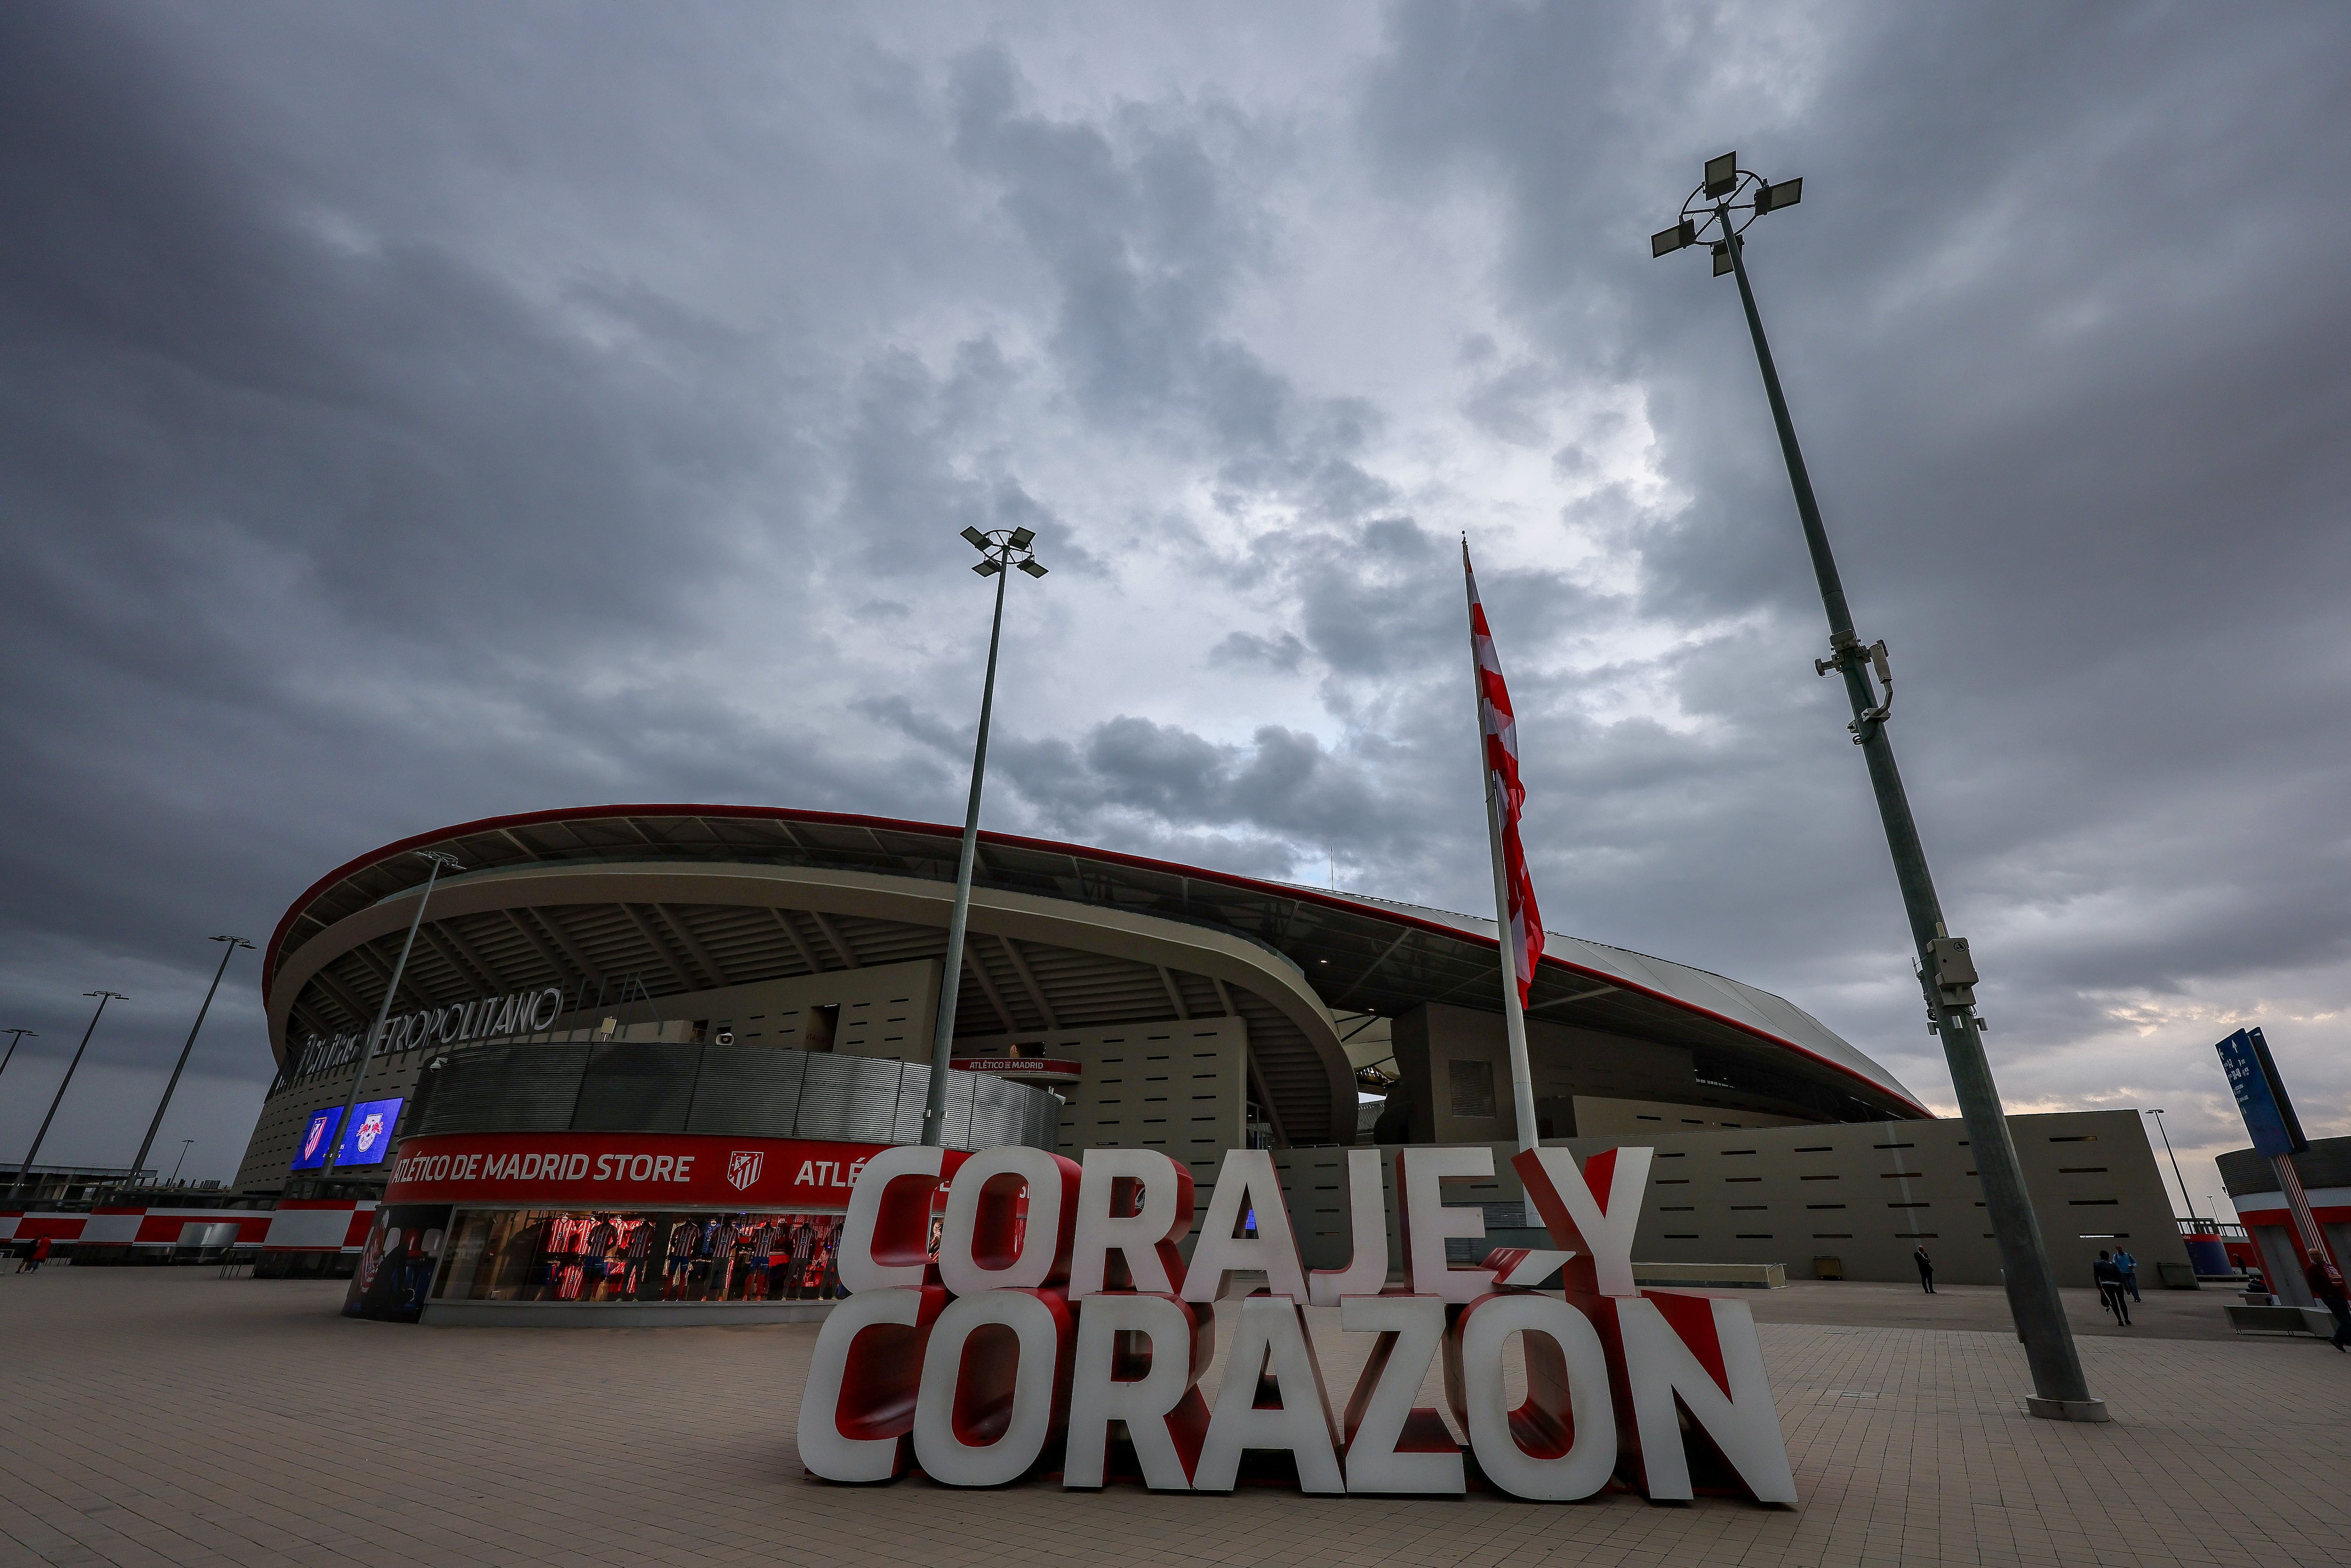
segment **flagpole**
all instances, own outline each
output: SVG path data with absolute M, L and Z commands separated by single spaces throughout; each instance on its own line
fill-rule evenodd
M 1476 640 L 1477 600 L 1465 533 L 1463 539 L 1465 593 L 1468 603 L 1474 707 L 1478 721 L 1479 764 L 1484 779 L 1491 866 L 1494 883 L 1499 957 L 1515 1113 L 1520 1150 L 1535 1149 L 1540 1144 L 1524 1019 L 1516 968 L 1516 952 L 1510 919 L 1507 867 L 1502 831 L 1497 775 L 1488 756 L 1484 715 L 1486 700 Z
M 1495 880 L 1503 1002 L 1520 1146 L 1523 1150 L 1537 1148 L 1540 1140 L 1532 1092 L 1529 1051 L 1516 972 L 1516 956 L 1509 920 L 1507 882 L 1494 772 L 1486 769 L 1489 849 Z

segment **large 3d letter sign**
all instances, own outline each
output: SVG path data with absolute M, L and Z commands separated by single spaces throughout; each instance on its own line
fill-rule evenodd
M 1303 1271 L 1271 1158 L 1262 1151 L 1229 1151 L 1187 1266 L 1176 1249 L 1195 1221 L 1195 1186 L 1186 1168 L 1153 1151 L 1093 1150 L 1081 1166 L 1040 1150 L 1010 1146 L 964 1157 L 935 1148 L 896 1147 L 869 1161 L 854 1187 L 838 1256 L 846 1299 L 820 1331 L 801 1409 L 799 1450 L 810 1473 L 836 1482 L 885 1482 L 916 1469 L 943 1484 L 987 1487 L 1058 1468 L 1067 1488 L 1101 1488 L 1111 1476 L 1114 1424 L 1152 1490 L 1230 1491 L 1250 1451 L 1281 1454 L 1310 1493 L 1461 1494 L 1472 1477 L 1530 1500 L 1577 1500 L 1618 1479 L 1657 1500 L 1691 1498 L 1693 1448 L 1718 1479 L 1762 1502 L 1793 1504 L 1794 1487 L 1749 1308 L 1742 1303 L 1635 1287 L 1631 1257 L 1652 1151 L 1610 1149 L 1580 1166 L 1564 1150 L 1529 1150 L 1512 1163 L 1554 1249 L 1495 1249 L 1475 1268 L 1448 1264 L 1446 1239 L 1484 1235 L 1478 1208 L 1442 1203 L 1441 1182 L 1493 1176 L 1488 1149 L 1407 1147 L 1395 1156 L 1406 1286 L 1387 1290 L 1385 1214 L 1378 1152 L 1348 1152 L 1353 1257 L 1346 1270 Z M 1301 1309 L 1337 1306 L 1340 1332 L 1374 1336 L 1356 1387 L 1334 1408 Z M 1240 1301 L 1221 1384 L 1211 1402 L 1197 1385 L 1214 1346 L 1212 1309 L 1235 1270 L 1262 1273 L 1269 1286 Z M 1454 1423 L 1414 1400 L 1439 1364 Z M 1523 1398 L 1510 1406 L 1503 1357 L 1514 1337 L 1524 1366 Z M 949 1188 L 939 1251 L 928 1256 L 928 1227 L 942 1183 Z M 1565 1299 L 1531 1287 L 1561 1271 Z

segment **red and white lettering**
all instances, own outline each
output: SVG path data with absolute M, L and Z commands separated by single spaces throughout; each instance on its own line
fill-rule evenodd
M 1267 1150 L 1233 1149 L 1227 1152 L 1181 1292 L 1185 1300 L 1196 1302 L 1218 1299 L 1230 1271 L 1263 1271 L 1271 1295 L 1304 1303 L 1309 1294 L 1278 1176 Z M 1245 1218 L 1253 1211 L 1257 1234 L 1252 1238 L 1236 1235 Z
M 960 1166 L 949 1188 L 938 1261 L 941 1283 L 959 1297 L 998 1289 L 1041 1288 L 1067 1281 L 1071 1237 L 1077 1216 L 1081 1168 L 1076 1163 L 1041 1149 L 1013 1145 L 975 1155 Z
M 1580 1170 L 1569 1151 L 1549 1147 L 1526 1150 L 1513 1157 L 1513 1166 L 1556 1245 L 1580 1249 L 1587 1258 L 1567 1282 L 1572 1291 L 1582 1286 L 1607 1296 L 1635 1295 L 1631 1256 L 1654 1153 L 1648 1147 L 1619 1147 L 1593 1155 Z
M 942 1173 L 946 1150 L 935 1146 L 907 1145 L 890 1148 L 870 1161 L 864 1177 L 852 1191 L 838 1244 L 837 1260 L 841 1283 L 854 1295 L 870 1291 L 923 1283 L 928 1264 L 928 1229 L 933 1199 Z
M 1459 1315 L 1448 1343 L 1448 1388 L 1482 1472 L 1501 1490 L 1531 1500 L 1569 1501 L 1591 1496 L 1608 1483 L 1617 1459 L 1617 1427 L 1612 1405 L 1607 1358 L 1593 1323 L 1572 1304 L 1548 1295 L 1510 1291 L 1481 1298 Z M 1526 1398 L 1514 1409 L 1506 1406 L 1504 1355 L 1507 1340 L 1520 1333 L 1527 1385 Z
M 1690 1416 L 1693 1429 L 1721 1456 L 1742 1486 L 1759 1501 L 1794 1505 L 1796 1490 L 1748 1304 L 1660 1291 L 1628 1298 L 1602 1298 L 1595 1303 L 1613 1323 L 1612 1361 L 1623 1405 L 1629 1406 L 1637 1449 L 1636 1469 L 1643 1490 L 1651 1500 L 1688 1500 L 1693 1495 L 1677 1405 Z
M 1195 1214 L 1195 1186 L 1188 1169 L 1164 1155 L 1150 1150 L 1093 1149 L 1084 1152 L 1070 1268 L 1069 1296 L 1075 1301 L 1109 1290 L 1173 1296 L 1180 1286 L 1184 1266 L 1176 1243 L 1189 1231 Z
M 1075 1325 L 1066 1298 L 1060 1291 L 1001 1288 L 957 1297 L 938 1315 L 925 1347 L 913 1431 L 914 1458 L 925 1473 L 937 1482 L 958 1486 L 993 1486 L 1017 1479 L 1033 1468 L 1063 1413 Z
M 1167 1294 L 1094 1293 L 1080 1304 L 1063 1473 L 1065 1488 L 1100 1488 L 1105 1484 L 1109 1423 L 1123 1421 L 1150 1490 L 1182 1490 L 1190 1489 L 1210 1417 L 1196 1383 L 1213 1354 L 1214 1317 Z
M 799 1454 L 810 1473 L 841 1483 L 893 1479 L 910 1468 L 912 1434 L 926 1340 L 948 1300 L 943 1289 L 916 1287 L 865 1291 L 834 1305 L 819 1333 L 803 1392 L 798 1436 Z
M 1374 1149 L 1354 1149 L 1347 1151 L 1352 1248 L 1349 1265 L 1343 1270 L 1316 1270 L 1309 1276 L 1312 1305 L 1338 1306 L 1346 1296 L 1377 1296 L 1385 1285 L 1388 1269 L 1385 1206 L 1379 1153 Z
M 1397 1186 L 1402 1209 L 1405 1259 L 1411 1291 L 1458 1303 L 1467 1303 L 1492 1290 L 1492 1270 L 1480 1267 L 1455 1269 L 1448 1265 L 1445 1243 L 1449 1237 L 1483 1239 L 1485 1232 L 1482 1210 L 1470 1206 L 1447 1207 L 1442 1203 L 1441 1182 L 1447 1179 L 1490 1179 L 1493 1174 L 1491 1149 L 1479 1145 L 1462 1147 L 1401 1148 L 1396 1155 Z
M 1436 1409 L 1413 1404 L 1446 1336 L 1446 1304 L 1433 1296 L 1350 1295 L 1340 1301 L 1343 1331 L 1378 1334 L 1343 1417 L 1346 1489 L 1352 1493 L 1462 1494 L 1467 1486 L 1460 1451 Z
M 1331 1416 L 1320 1366 L 1297 1301 L 1276 1296 L 1252 1296 L 1243 1301 L 1227 1360 L 1225 1375 L 1194 1473 L 1194 1487 L 1203 1491 L 1231 1491 L 1244 1450 L 1285 1449 L 1293 1456 L 1302 1491 L 1343 1494 L 1345 1488 L 1336 1453 L 1338 1435 Z M 1261 1406 L 1261 1386 L 1270 1373 L 1277 1403 Z
M 1034 1472 L 1059 1434 L 1065 1486 L 1105 1485 L 1113 1421 L 1128 1433 L 1150 1488 L 1230 1491 L 1248 1450 L 1288 1451 L 1307 1492 L 1459 1495 L 1468 1461 L 1437 1412 L 1413 1405 L 1434 1355 L 1444 1354 L 1448 1402 L 1482 1473 L 1505 1492 L 1535 1500 L 1591 1497 L 1625 1462 L 1652 1499 L 1692 1497 L 1687 1437 L 1761 1502 L 1792 1503 L 1795 1490 L 1747 1307 L 1668 1292 L 1601 1294 L 1626 1283 L 1650 1151 L 1606 1152 L 1580 1166 L 1555 1149 L 1521 1155 L 1517 1170 L 1560 1249 L 1492 1249 L 1480 1268 L 1448 1267 L 1445 1241 L 1484 1234 L 1480 1212 L 1442 1204 L 1442 1181 L 1491 1176 L 1485 1148 L 1410 1149 L 1399 1153 L 1396 1177 L 1412 1295 L 1384 1294 L 1386 1256 L 1377 1155 L 1349 1152 L 1353 1255 L 1347 1270 L 1317 1271 L 1312 1293 L 1339 1303 L 1343 1331 L 1378 1336 L 1344 1414 L 1344 1451 L 1301 1303 L 1308 1291 L 1273 1165 L 1264 1151 L 1230 1152 L 1178 1299 L 1175 1248 L 1194 1201 L 1187 1172 L 1155 1151 L 1092 1151 L 1084 1168 L 1031 1148 L 970 1155 L 904 1146 L 875 1154 L 859 1173 L 840 1240 L 840 1270 L 853 1295 L 834 1308 L 817 1343 L 801 1416 L 802 1455 L 812 1474 L 841 1480 L 888 1480 L 917 1464 L 945 1485 L 998 1485 Z M 1274 1290 L 1241 1301 L 1213 1412 L 1196 1386 L 1213 1344 L 1211 1301 L 1238 1270 L 1263 1270 Z M 938 1264 L 925 1256 L 929 1223 L 944 1186 L 946 1217 Z M 1511 1406 L 1504 1357 L 1514 1341 L 1524 1361 L 1524 1394 Z M 1531 1288 L 1564 1265 L 1567 1301 Z M 1253 1208 L 1256 1236 L 1235 1235 Z

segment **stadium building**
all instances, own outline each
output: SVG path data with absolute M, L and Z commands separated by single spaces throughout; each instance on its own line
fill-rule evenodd
M 725 806 L 613 806 L 486 819 L 386 845 L 325 875 L 287 910 L 264 956 L 268 1031 L 280 1065 L 237 1179 L 241 1191 L 306 1202 L 358 1197 L 415 1208 L 384 1274 L 429 1278 L 436 1301 L 653 1301 L 683 1289 L 740 1301 L 747 1234 L 815 1237 L 793 1291 L 819 1291 L 822 1246 L 863 1155 L 916 1136 L 925 1092 L 959 835 L 948 827 L 821 812 Z M 1490 920 L 1031 839 L 982 834 L 958 1001 L 947 1144 L 1154 1147 L 1188 1164 L 1206 1197 L 1228 1147 L 1269 1147 L 1289 1183 L 1301 1244 L 1322 1264 L 1345 1247 L 1343 1150 L 1363 1143 L 1517 1144 Z M 1644 1257 L 1782 1261 L 1794 1271 L 1898 1278 L 1923 1235 L 1949 1236 L 1949 1279 L 1997 1274 L 1971 1208 L 1960 1124 L 1936 1121 L 1892 1074 L 1790 1002 L 1734 979 L 1554 933 L 1533 982 L 1528 1022 L 1541 1137 L 1578 1146 L 1671 1142 L 1643 1229 Z M 2134 1119 L 2107 1113 L 2052 1142 L 2132 1142 L 2134 1160 L 2105 1165 L 2143 1237 L 2177 1236 Z M 340 1124 L 351 1074 L 424 890 L 425 850 L 463 862 L 434 885 L 355 1114 Z M 682 1288 L 653 1238 L 686 1233 L 737 1244 Z M 1750 1161 L 1723 1185 L 1673 1176 L 1672 1159 Z M 2019 1133 L 2043 1210 L 2072 1191 Z M 1949 1172 L 1908 1171 L 1900 1151 L 1949 1145 Z M 2100 1190 L 2093 1239 L 2114 1235 L 2123 1198 Z M 1496 1182 L 1462 1197 L 1510 1204 L 1517 1188 L 1502 1161 Z M 1869 1191 L 1863 1209 L 1822 1197 L 1832 1181 Z M 1902 1177 L 1902 1197 L 1883 1211 L 1885 1175 Z M 1930 1231 L 1920 1211 L 1951 1208 Z

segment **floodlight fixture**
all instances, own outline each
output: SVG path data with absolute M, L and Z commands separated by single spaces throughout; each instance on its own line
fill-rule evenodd
M 1041 579 L 1048 572 L 1048 569 L 1031 558 L 1018 563 L 1019 570 L 1034 578 Z
M 1013 529 L 1008 537 L 1008 541 L 1015 549 L 1027 549 L 1032 545 L 1036 536 L 1032 529 L 1023 527 Z
M 984 550 L 989 546 L 987 537 L 973 527 L 968 526 L 961 530 L 961 537 L 976 548 Z
M 1650 236 L 1654 259 L 1703 244 L 1711 256 L 1713 277 L 1731 276 L 1738 268 L 1730 251 L 1757 216 L 1795 204 L 1802 199 L 1802 177 L 1774 183 L 1737 166 L 1735 153 L 1708 161 L 1703 180 L 1686 200 L 1678 223 Z
M 985 578 L 998 574 L 1003 569 L 1001 563 L 991 559 L 974 565 L 972 569 L 975 573 Z
M 2035 1416 L 2081 1421 L 2107 1420 L 2105 1404 L 2091 1396 L 1987 1053 L 1971 989 L 1946 978 L 1951 951 L 1965 952 L 1965 940 L 1950 936 L 1889 737 L 1891 678 L 1882 642 L 1866 646 L 1858 635 L 1761 321 L 1744 257 L 1743 233 L 1758 216 L 1800 202 L 1802 180 L 1768 183 L 1727 154 L 1707 162 L 1701 184 L 1686 199 L 1679 217 L 1710 250 L 1714 276 L 1734 276 L 1828 622 L 1830 658 L 1814 662 L 1819 674 L 1842 676 L 1854 716 L 1847 729 L 1864 753 L 1910 929 L 1931 1026 L 1940 1037 L 1980 1178 L 2008 1298 L 2035 1389 L 2025 1408 Z M 1683 247 L 1663 243 L 1677 230 L 1653 236 L 1653 256 Z

